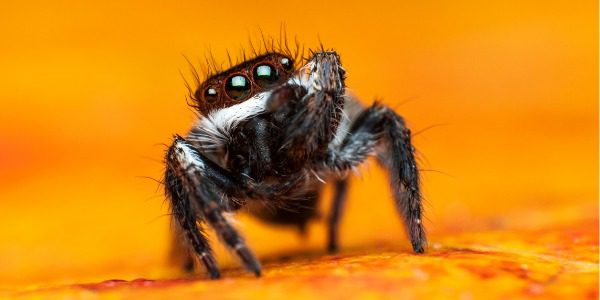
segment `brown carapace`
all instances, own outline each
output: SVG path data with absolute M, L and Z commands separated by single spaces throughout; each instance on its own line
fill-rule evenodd
M 245 62 L 225 71 L 220 72 L 209 77 L 197 88 L 192 97 L 197 107 L 202 114 L 206 115 L 211 111 L 228 107 L 238 104 L 263 91 L 270 89 L 287 81 L 292 75 L 294 71 L 294 60 L 290 57 L 277 53 L 267 53 Z

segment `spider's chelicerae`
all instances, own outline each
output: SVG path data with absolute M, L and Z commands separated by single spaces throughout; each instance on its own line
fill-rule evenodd
M 328 224 L 328 249 L 336 252 L 339 221 L 348 186 L 347 172 L 364 162 L 370 154 L 376 154 L 383 166 L 389 171 L 395 205 L 402 216 L 415 253 L 422 253 L 427 242 L 422 222 L 422 209 L 418 170 L 415 160 L 410 131 L 402 118 L 387 106 L 377 103 L 365 108 L 345 92 L 345 71 L 335 51 L 312 52 L 304 65 L 299 65 L 291 55 L 274 52 L 267 52 L 211 76 L 199 84 L 192 97 L 201 116 L 186 137 L 176 136 L 166 154 L 165 186 L 177 232 L 176 248 L 186 253 L 182 264 L 188 270 L 193 270 L 195 260 L 202 261 L 212 279 L 220 277 L 220 272 L 206 237 L 201 228 L 205 223 L 214 229 L 220 238 L 241 260 L 248 270 L 260 277 L 261 265 L 238 232 L 223 214 L 244 208 L 261 219 L 275 223 L 293 225 L 303 230 L 310 219 L 316 216 L 317 200 L 326 180 L 334 181 L 334 197 Z

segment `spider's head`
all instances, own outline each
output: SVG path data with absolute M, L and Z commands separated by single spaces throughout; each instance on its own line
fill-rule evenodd
M 192 96 L 196 106 L 203 115 L 207 115 L 212 111 L 218 110 L 236 105 L 284 83 L 300 85 L 310 92 L 325 90 L 340 95 L 344 93 L 345 70 L 341 66 L 339 55 L 332 51 L 313 52 L 306 64 L 296 70 L 294 61 L 290 56 L 275 52 L 271 52 L 245 61 L 226 70 L 211 76 L 201 83 Z
M 231 68 L 213 75 L 200 84 L 193 96 L 201 113 L 207 115 L 211 110 L 226 108 L 243 102 L 257 94 L 270 89 L 287 81 L 295 72 L 294 65 L 294 61 L 288 56 L 278 53 L 268 53 L 246 61 Z

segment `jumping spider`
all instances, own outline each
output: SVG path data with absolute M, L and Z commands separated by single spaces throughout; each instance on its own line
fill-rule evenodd
M 261 275 L 261 266 L 240 235 L 223 214 L 244 207 L 261 219 L 280 224 L 294 225 L 302 230 L 310 219 L 315 217 L 318 197 L 325 183 L 321 178 L 334 180 L 334 198 L 328 226 L 328 249 L 336 252 L 339 221 L 348 186 L 347 171 L 358 166 L 372 154 L 377 154 L 379 160 L 389 171 L 395 204 L 404 221 L 414 252 L 422 253 L 426 244 L 426 237 L 422 221 L 422 208 L 418 171 L 411 142 L 411 134 L 403 119 L 387 106 L 377 103 L 365 108 L 345 92 L 345 71 L 335 51 L 312 52 L 304 65 L 297 67 L 292 56 L 276 52 L 268 52 L 212 75 L 198 86 L 192 97 L 201 116 L 185 138 L 176 135 L 166 154 L 165 186 L 178 236 L 175 246 L 186 251 L 184 267 L 189 271 L 193 270 L 195 258 L 200 259 L 213 279 L 220 277 L 220 272 L 206 237 L 201 228 L 204 223 L 212 227 L 223 242 L 239 256 L 246 268 L 257 276 Z

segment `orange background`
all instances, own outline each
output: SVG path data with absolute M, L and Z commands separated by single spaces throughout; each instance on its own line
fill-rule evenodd
M 506 229 L 515 231 L 579 219 L 598 218 L 598 7 L 596 1 L 448 1 L 444 3 L 335 1 L 269 2 L 264 1 L 112 2 L 92 5 L 55 0 L 51 3 L 2 3 L 0 19 L 0 288 L 144 277 L 153 278 L 176 276 L 166 263 L 169 218 L 160 187 L 147 177 L 161 179 L 164 145 L 174 133 L 185 134 L 194 118 L 185 101 L 186 90 L 179 73 L 189 70 L 182 55 L 202 58 L 210 48 L 218 60 L 225 61 L 225 50 L 237 53 L 260 28 L 268 35 L 277 35 L 281 24 L 308 47 L 316 46 L 319 40 L 339 52 L 348 73 L 348 86 L 367 104 L 376 96 L 405 116 L 414 132 L 441 123 L 413 138 L 422 156 L 423 174 L 428 230 L 433 244 L 439 237 L 460 232 Z M 409 247 L 393 208 L 384 173 L 372 161 L 354 183 L 343 224 L 342 247 L 349 248 L 386 242 L 408 252 Z M 296 249 L 324 249 L 323 222 L 312 224 L 309 238 L 303 241 L 291 230 L 267 227 L 243 215 L 239 225 L 251 246 L 263 257 Z M 219 258 L 225 266 L 232 265 L 232 258 L 219 247 Z

